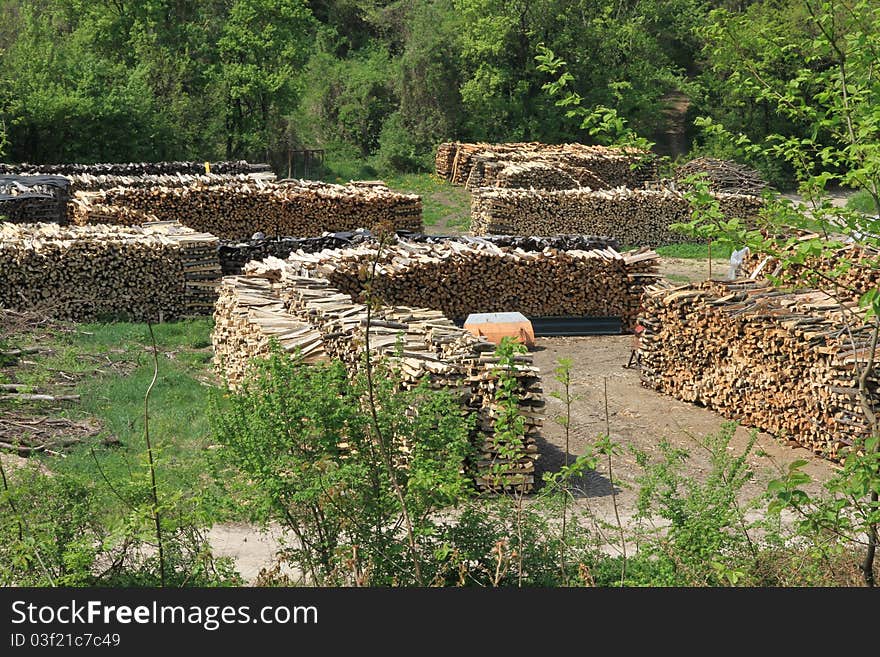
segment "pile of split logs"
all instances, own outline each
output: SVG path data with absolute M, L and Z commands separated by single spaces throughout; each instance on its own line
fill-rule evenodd
M 687 241 L 692 238 L 671 231 L 669 227 L 672 223 L 689 221 L 691 209 L 684 195 L 670 190 L 636 190 L 621 187 L 609 190 L 578 189 L 550 191 L 518 189 L 484 188 L 474 190 L 471 208 L 472 219 L 471 230 L 477 235 L 497 233 L 510 234 L 549 235 L 564 233 L 580 233 L 612 236 L 623 244 L 654 246 Z M 762 200 L 753 196 L 720 194 L 719 199 L 722 211 L 729 217 L 737 217 L 747 220 L 756 216 L 762 206 Z
M 386 305 L 425 307 L 442 311 L 448 318 L 463 319 L 471 313 L 519 311 L 528 317 L 570 316 L 617 317 L 627 329 L 634 326 L 643 289 L 658 278 L 657 253 L 646 249 L 620 254 L 612 248 L 564 251 L 548 248 L 540 252 L 497 246 L 488 241 L 463 243 L 451 240 L 436 244 L 420 244 L 402 240 L 381 250 L 371 292 Z M 366 243 L 353 248 L 309 254 L 301 251 L 292 254 L 286 263 L 300 275 L 321 277 L 342 292 L 362 301 L 367 278 L 376 255 L 376 243 Z
M 640 187 L 647 181 L 656 179 L 658 174 L 656 158 L 648 152 L 632 148 L 627 149 L 577 144 L 548 145 L 535 142 L 497 144 L 448 142 L 439 145 L 434 165 L 437 175 L 455 184 L 465 184 L 471 189 L 483 186 L 498 186 L 547 189 L 559 189 L 586 186 L 597 189 L 621 186 Z
M 38 176 L 0 175 L 0 220 L 15 223 L 30 223 L 49 222 L 63 224 L 67 223 L 67 204 L 70 197 L 70 185 L 66 178 L 48 175 Z
M 771 277 L 788 286 L 824 288 L 836 296 L 848 295 L 856 298 L 871 289 L 880 287 L 880 249 L 867 245 L 843 244 L 829 250 L 825 250 L 821 256 L 811 256 L 802 261 L 798 260 L 782 267 L 778 258 L 762 254 L 749 254 L 743 263 L 743 275 L 753 279 Z M 823 239 L 818 233 L 804 233 L 795 241 L 786 240 L 790 256 L 796 256 L 799 245 L 804 242 Z
M 870 354 L 871 324 L 860 321 L 863 313 L 854 300 L 842 303 L 825 292 L 813 290 L 786 292 L 774 288 L 765 281 L 744 279 L 728 282 L 709 282 L 679 287 L 657 285 L 647 288 L 641 322 L 645 327 L 641 342 L 643 384 L 682 400 L 704 405 L 745 424 L 795 441 L 830 458 L 838 458 L 855 440 L 870 436 L 870 425 L 861 409 L 858 376 Z M 880 382 L 873 375 L 865 382 L 868 403 L 875 408 L 880 400 Z
M 307 322 L 290 313 L 279 295 L 279 288 L 264 277 L 230 276 L 222 279 L 214 311 L 215 325 L 212 337 L 215 364 L 219 373 L 233 390 L 238 388 L 247 377 L 250 362 L 254 359 L 268 355 L 273 340 L 289 354 L 297 350 L 307 363 L 327 359 L 320 333 Z
M 494 397 L 499 377 L 493 345 L 460 329 L 438 311 L 408 307 L 380 307 L 374 312 L 368 329 L 366 308 L 319 277 L 301 277 L 297 265 L 271 257 L 265 261 L 249 263 L 244 276 L 225 277 L 215 315 L 214 346 L 219 371 L 234 388 L 247 376 L 245 353 L 249 358 L 267 355 L 270 338 L 275 337 L 288 352 L 301 347 L 310 359 L 328 357 L 341 360 L 353 376 L 360 368 L 369 330 L 370 349 L 388 359 L 400 370 L 402 388 L 413 387 L 427 378 L 431 387 L 451 389 L 461 399 L 464 411 L 476 414 L 478 421 L 473 437 L 480 458 L 470 465 L 472 475 L 480 489 L 530 491 L 534 484 L 534 470 L 544 402 L 539 375 L 529 356 L 521 356 L 515 368 L 521 410 L 526 420 L 525 442 L 512 454 L 494 439 L 493 431 L 498 409 Z M 497 467 L 504 471 L 500 476 L 495 474 Z
M 329 233 L 315 238 L 265 238 L 242 241 L 221 240 L 218 253 L 224 275 L 240 274 L 246 263 L 252 260 L 262 260 L 268 257 L 286 258 L 294 252 L 314 253 L 325 250 L 341 249 L 358 245 L 373 240 L 372 234 L 364 229 L 350 232 Z M 610 238 L 581 235 L 561 235 L 545 237 L 517 236 L 449 236 L 401 232 L 396 239 L 429 244 L 441 244 L 451 241 L 464 244 L 491 244 L 501 247 L 511 247 L 527 251 L 542 251 L 546 249 L 567 250 L 619 249 L 618 241 Z
M 69 213 L 72 221 L 75 225 L 82 226 L 102 224 L 107 224 L 121 226 L 137 226 L 160 221 L 156 216 L 142 210 L 134 209 L 124 205 L 108 205 L 77 197 L 69 205 Z
M 31 174 L 79 175 L 84 174 L 95 176 L 110 175 L 130 176 L 184 174 L 198 175 L 206 173 L 205 162 L 187 161 L 115 163 L 79 164 L 72 163 L 66 164 L 10 164 L 0 163 L 0 174 Z M 270 171 L 269 164 L 251 163 L 244 160 L 237 161 L 223 161 L 210 164 L 210 172 L 220 174 L 244 174 Z
M 122 187 L 140 188 L 163 187 L 170 188 L 179 187 L 223 185 L 273 183 L 276 178 L 273 172 L 237 173 L 216 173 L 202 174 L 176 173 L 125 175 L 80 173 L 67 175 L 70 182 L 71 193 L 82 191 L 98 191 Z
M 680 187 L 686 178 L 696 175 L 703 176 L 712 191 L 736 194 L 760 196 L 768 186 L 759 172 L 746 166 L 733 161 L 710 158 L 697 158 L 679 167 L 674 175 Z
M 247 239 L 258 232 L 270 235 L 316 236 L 328 231 L 350 230 L 362 227 L 371 228 L 384 223 L 396 230 L 421 230 L 421 201 L 420 196 L 393 192 L 384 186 L 336 185 L 303 181 L 280 184 L 267 184 L 256 182 L 177 188 L 120 188 L 78 195 L 82 203 L 103 206 L 122 206 L 152 215 L 162 221 L 176 221 L 195 230 L 212 233 L 220 238 L 234 240 Z M 86 209 L 79 212 L 80 216 L 88 218 L 90 213 Z
M 54 318 L 82 321 L 110 317 L 152 321 L 209 313 L 213 307 L 220 270 L 217 254 L 218 239 L 208 234 L 198 233 L 177 224 L 158 224 L 139 227 L 95 226 L 63 228 L 55 224 L 6 224 L 0 224 L 0 307 L 24 310 L 37 309 Z

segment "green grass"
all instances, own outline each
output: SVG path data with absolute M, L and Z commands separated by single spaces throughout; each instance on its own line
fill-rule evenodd
M 682 243 L 657 247 L 655 250 L 660 256 L 667 257 L 689 259 L 706 259 L 708 256 L 708 245 L 705 243 Z M 713 259 L 729 259 L 731 254 L 731 246 L 724 244 L 713 243 L 711 255 Z
M 392 190 L 417 194 L 423 198 L 423 222 L 425 226 L 435 226 L 442 232 L 448 230 L 452 232 L 466 232 L 470 226 L 470 194 L 464 187 L 452 185 L 433 174 L 399 174 L 383 178 Z
M 860 190 L 847 199 L 846 208 L 872 215 L 877 214 L 877 209 L 869 192 L 865 190 Z
M 54 353 L 33 358 L 36 365 L 17 371 L 19 378 L 36 385 L 60 380 L 58 370 L 77 379 L 75 391 L 82 396 L 79 403 L 66 409 L 63 414 L 73 419 L 93 417 L 100 421 L 104 432 L 94 440 L 71 449 L 65 458 L 43 457 L 47 467 L 56 472 L 97 484 L 97 490 L 107 497 L 108 508 L 114 506 L 113 493 L 103 479 L 125 483 L 144 468 L 144 397 L 153 375 L 153 358 L 147 325 L 133 323 L 76 324 L 71 332 L 58 332 L 42 345 L 52 349 Z M 158 482 L 163 494 L 203 499 L 199 512 L 216 520 L 219 507 L 235 508 L 212 483 L 211 435 L 208 411 L 212 390 L 210 335 L 212 324 L 209 318 L 154 325 L 159 357 L 159 376 L 150 397 L 150 434 L 160 459 Z M 104 439 L 109 436 L 119 439 L 119 446 L 105 446 Z

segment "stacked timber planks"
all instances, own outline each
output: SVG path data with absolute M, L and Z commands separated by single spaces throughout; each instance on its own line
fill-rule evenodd
M 232 353 L 240 349 L 252 357 L 269 353 L 264 326 L 247 327 L 262 320 L 253 312 L 255 307 L 271 316 L 270 326 L 296 333 L 290 350 L 303 343 L 316 345 L 314 329 L 322 342 L 315 352 L 342 361 L 353 376 L 361 369 L 368 338 L 371 352 L 386 359 L 399 376 L 402 387 L 411 388 L 426 380 L 432 388 L 451 390 L 461 401 L 463 412 L 476 414 L 477 426 L 472 437 L 479 455 L 475 462 L 467 465 L 480 489 L 530 491 L 534 484 L 534 471 L 544 403 L 539 374 L 528 356 L 518 357 L 513 373 L 518 383 L 521 410 L 526 420 L 525 443 L 512 455 L 494 438 L 494 423 L 498 412 L 495 395 L 499 380 L 499 366 L 491 344 L 464 331 L 435 309 L 386 306 L 375 308 L 368 328 L 366 307 L 333 286 L 328 280 L 313 275 L 304 277 L 296 262 L 272 258 L 247 264 L 245 275 L 225 278 L 215 316 L 214 343 L 218 369 L 234 388 L 241 385 L 245 372 Z M 500 466 L 504 473 L 496 477 L 493 473 Z
M 859 403 L 858 366 L 864 364 L 870 352 L 870 325 L 861 321 L 862 312 L 854 300 L 844 302 L 845 306 L 826 292 L 815 290 L 784 292 L 763 281 L 745 279 L 728 282 L 713 282 L 677 287 L 658 285 L 647 288 L 640 322 L 646 327 L 641 339 L 643 384 L 679 399 L 703 405 L 742 423 L 795 441 L 817 453 L 838 459 L 852 444 L 870 435 L 870 428 Z M 874 375 L 867 380 L 868 401 L 876 406 L 880 400 L 880 383 Z
M 620 186 L 640 187 L 647 181 L 656 179 L 658 174 L 656 158 L 649 152 L 631 148 L 616 148 L 578 144 L 547 145 L 535 142 L 497 144 L 452 142 L 441 144 L 438 148 L 435 165 L 437 175 L 455 184 L 465 184 L 470 188 L 496 185 L 496 179 L 508 165 L 532 162 L 544 165 L 534 169 L 535 177 L 534 182 L 528 182 L 529 170 L 511 172 L 504 175 L 515 177 L 517 186 L 541 188 L 540 178 L 547 176 L 549 180 L 551 169 L 557 169 L 552 175 L 555 184 L 563 184 L 566 175 L 571 176 L 577 184 L 600 188 Z
M 163 224 L 141 227 L 96 226 L 80 227 L 63 227 L 53 224 L 0 224 L 0 306 L 20 310 L 38 310 L 52 317 L 79 321 L 115 317 L 154 321 L 204 313 L 213 306 L 216 285 L 220 274 L 216 237 L 197 233 L 178 225 Z
M 211 233 L 223 239 L 246 239 L 259 232 L 269 235 L 317 236 L 329 231 L 350 230 L 363 227 L 371 229 L 381 224 L 388 224 L 395 230 L 421 231 L 421 201 L 420 196 L 393 192 L 384 186 L 336 185 L 306 181 L 292 181 L 278 184 L 243 182 L 225 185 L 198 185 L 182 188 L 118 188 L 92 193 L 80 193 L 79 197 L 85 203 L 126 207 L 153 215 L 163 221 L 177 221 L 195 230 Z
M 624 244 L 644 246 L 656 246 L 687 241 L 692 238 L 670 231 L 669 224 L 689 221 L 691 211 L 689 203 L 683 194 L 669 190 L 637 190 L 621 187 L 608 190 L 592 190 L 588 188 L 565 190 L 540 190 L 485 188 L 474 190 L 471 208 L 472 219 L 471 228 L 475 234 L 511 234 L 550 235 L 564 233 L 580 233 L 611 236 Z M 762 200 L 752 196 L 719 194 L 721 210 L 729 217 L 737 217 L 748 220 L 756 216 L 763 204 Z
M 385 304 L 435 308 L 453 319 L 463 319 L 470 313 L 518 311 L 529 317 L 572 316 L 619 317 L 627 330 L 634 327 L 643 287 L 658 280 L 657 253 L 646 249 L 621 254 L 612 248 L 528 251 L 513 247 L 500 247 L 488 241 L 421 243 L 400 240 L 381 251 L 372 285 L 372 293 Z M 316 276 L 327 280 L 342 292 L 361 299 L 376 255 L 376 243 L 365 243 L 352 248 L 314 253 L 294 252 L 287 261 L 303 276 Z

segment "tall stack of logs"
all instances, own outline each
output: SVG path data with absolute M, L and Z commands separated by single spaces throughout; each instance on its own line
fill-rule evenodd
M 817 290 L 783 292 L 764 281 L 743 279 L 729 282 L 713 282 L 677 287 L 658 285 L 649 287 L 644 297 L 644 312 L 640 320 L 645 327 L 641 340 L 643 382 L 647 386 L 685 401 L 698 403 L 745 424 L 793 440 L 828 458 L 838 458 L 855 442 L 870 435 L 871 429 L 860 404 L 858 374 L 870 355 L 871 325 L 862 321 L 863 311 L 854 299 L 846 301 Z M 873 375 L 866 382 L 867 401 L 875 407 L 880 400 L 880 381 Z
M 154 321 L 204 313 L 212 307 L 220 273 L 216 238 L 172 224 L 130 228 L 111 226 L 61 227 L 55 224 L 6 224 L 0 224 L 0 306 L 18 310 L 39 310 L 55 318 L 85 321 L 112 317 Z
M 499 379 L 498 364 L 492 353 L 494 346 L 465 332 L 437 311 L 423 308 L 385 306 L 375 310 L 368 328 L 366 308 L 319 276 L 301 276 L 302 270 L 296 262 L 270 258 L 265 261 L 248 263 L 245 275 L 225 278 L 215 317 L 214 346 L 220 373 L 236 388 L 246 374 L 240 360 L 226 356 L 243 346 L 251 356 L 263 356 L 267 353 L 266 324 L 291 337 L 284 347 L 291 350 L 300 345 L 312 346 L 315 353 L 341 360 L 353 375 L 360 369 L 369 329 L 369 346 L 375 354 L 388 358 L 399 370 L 403 388 L 411 387 L 426 379 L 432 388 L 453 390 L 467 412 L 476 414 L 478 421 L 473 437 L 479 456 L 475 463 L 466 464 L 480 489 L 530 491 L 534 484 L 534 470 L 544 402 L 538 372 L 527 355 L 520 358 L 515 370 L 522 413 L 526 419 L 525 444 L 511 455 L 492 435 L 498 410 L 494 397 Z M 255 317 L 255 307 L 273 317 Z M 322 337 L 319 348 L 315 332 Z M 496 468 L 503 471 L 498 478 Z
M 544 184 L 556 189 L 570 176 L 577 184 L 598 188 L 622 186 L 641 187 L 645 181 L 657 179 L 657 160 L 648 152 L 632 148 L 615 148 L 577 144 L 548 145 L 535 142 L 498 144 L 449 142 L 440 144 L 436 155 L 435 166 L 437 175 L 454 184 L 467 184 L 469 188 L 496 185 L 496 178 L 515 177 L 517 186 L 542 188 Z M 508 166 L 536 162 L 539 166 L 502 173 Z M 529 180 L 529 173 L 534 174 L 534 180 Z
M 383 186 L 335 185 L 305 181 L 296 181 L 282 184 L 244 183 L 173 188 L 117 188 L 89 194 L 80 193 L 79 198 L 87 205 L 122 206 L 152 215 L 162 221 L 176 221 L 195 230 L 211 233 L 223 239 L 246 239 L 259 232 L 269 235 L 317 236 L 327 231 L 351 230 L 359 227 L 372 228 L 384 223 L 396 230 L 420 231 L 421 227 L 421 198 L 416 195 L 395 193 Z M 87 221 L 93 214 L 82 208 L 77 215 Z
M 592 190 L 588 188 L 553 191 L 522 189 L 482 188 L 473 191 L 471 208 L 472 218 L 471 231 L 478 235 L 498 233 L 505 234 L 551 235 L 562 233 L 580 233 L 606 235 L 616 238 L 623 244 L 656 246 L 687 241 L 689 237 L 670 231 L 669 224 L 689 221 L 691 211 L 689 203 L 683 194 L 669 190 L 637 190 L 620 187 L 608 190 Z M 718 194 L 721 209 L 729 217 L 737 217 L 747 220 L 756 216 L 762 206 L 762 199 L 753 196 Z
M 539 251 L 497 246 L 488 241 L 465 243 L 450 240 L 437 244 L 415 243 L 401 240 L 381 251 L 371 288 L 373 294 L 385 304 L 433 308 L 441 311 L 448 317 L 461 320 L 471 313 L 517 311 L 529 317 L 574 316 L 619 317 L 627 329 L 634 327 L 643 288 L 658 279 L 657 254 L 645 248 L 622 254 L 609 247 L 589 250 L 560 250 L 549 248 Z M 326 280 L 340 291 L 355 298 L 361 298 L 376 255 L 376 243 L 366 243 L 352 248 L 308 254 L 302 251 L 291 254 L 287 264 L 303 276 L 316 276 Z

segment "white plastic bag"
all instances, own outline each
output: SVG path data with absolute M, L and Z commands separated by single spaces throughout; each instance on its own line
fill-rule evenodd
M 729 264 L 729 270 L 727 276 L 727 280 L 735 280 L 738 276 L 739 271 L 744 261 L 745 257 L 749 255 L 750 251 L 749 247 L 747 246 L 739 250 L 734 250 L 730 257 Z

